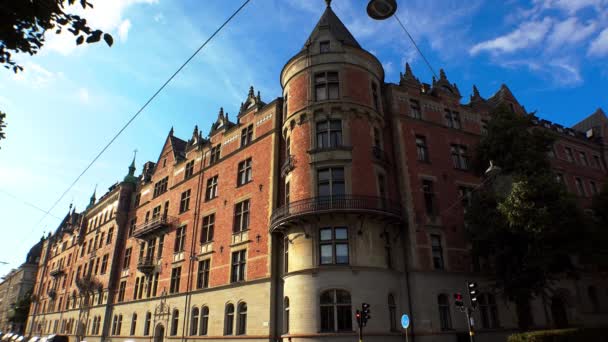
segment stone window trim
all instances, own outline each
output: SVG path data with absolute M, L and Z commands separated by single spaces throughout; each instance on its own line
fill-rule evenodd
M 318 233 L 318 249 L 319 257 L 318 264 L 321 266 L 338 266 L 349 265 L 352 257 L 349 235 L 350 235 L 350 229 L 346 226 L 324 226 L 319 228 Z M 326 246 L 330 248 L 325 248 L 325 257 L 329 256 L 332 260 L 323 262 L 324 252 L 324 247 Z M 323 236 L 323 232 L 325 232 L 325 239 Z M 329 231 L 330 236 L 326 235 Z M 343 260 L 338 260 L 340 258 Z
M 336 70 L 319 70 L 314 73 L 312 80 L 313 84 L 313 89 L 312 94 L 314 94 L 314 100 L 318 102 L 321 101 L 326 101 L 339 100 L 341 92 L 341 73 Z
M 312 182 L 311 186 L 313 187 L 311 193 L 318 197 L 322 195 L 319 194 L 319 171 L 330 169 L 343 169 L 344 194 L 342 195 L 347 195 L 351 193 L 351 165 L 344 163 L 337 163 L 334 161 L 328 161 L 324 163 L 315 164 L 311 169 Z M 334 183 L 333 182 L 333 175 L 330 182 Z M 333 194 L 333 188 L 332 190 L 332 196 Z
M 350 289 L 338 288 L 329 288 L 319 291 L 318 297 L 319 299 L 319 331 L 323 333 L 350 333 L 353 331 L 352 326 L 352 297 Z M 331 295 L 331 298 L 325 298 L 331 301 L 324 302 L 324 295 Z M 339 293 L 343 298 L 337 298 Z M 325 317 L 330 321 L 324 322 Z M 327 315 L 327 317 L 324 316 L 324 311 Z

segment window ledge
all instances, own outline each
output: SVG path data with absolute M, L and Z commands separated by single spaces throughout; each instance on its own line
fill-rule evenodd
M 324 152 L 339 151 L 352 151 L 353 147 L 351 146 L 345 145 L 341 145 L 339 146 L 315 148 L 306 151 L 310 154 L 320 153 Z
M 253 182 L 253 179 L 250 180 L 244 183 L 240 184 L 237 183 L 237 184 L 236 188 L 240 188 L 245 186 Z

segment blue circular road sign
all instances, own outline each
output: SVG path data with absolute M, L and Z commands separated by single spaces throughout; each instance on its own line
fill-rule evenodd
M 401 317 L 401 324 L 404 329 L 407 329 L 409 327 L 410 321 L 409 316 L 407 314 L 403 314 Z

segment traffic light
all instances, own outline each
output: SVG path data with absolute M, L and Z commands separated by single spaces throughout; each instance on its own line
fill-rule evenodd
M 475 282 L 467 282 L 469 294 L 469 297 L 471 305 L 472 308 L 476 308 L 477 304 L 477 295 L 478 297 L 477 283 Z
M 356 320 L 357 323 L 360 328 L 362 323 L 361 318 L 361 311 L 357 309 L 355 314 Z
M 365 326 L 368 320 L 371 319 L 370 313 L 371 313 L 370 309 L 370 305 L 367 303 L 362 303 L 361 318 L 362 325 Z
M 456 305 L 458 307 L 463 307 L 464 305 L 463 297 L 461 293 L 454 293 L 455 306 Z

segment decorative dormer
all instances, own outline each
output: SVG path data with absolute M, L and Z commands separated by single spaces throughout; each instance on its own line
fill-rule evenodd
M 90 201 L 88 207 L 87 205 L 87 209 L 91 207 L 95 204 L 96 200 L 96 189 L 97 185 L 96 185 L 93 193 L 91 197 L 90 196 Z
M 405 74 L 401 73 L 400 74 L 400 85 L 411 85 L 416 87 L 420 87 L 420 82 L 418 78 L 415 77 L 409 64 L 410 63 L 406 63 L 405 66 Z
M 253 108 L 257 108 L 258 109 L 265 105 L 265 103 L 261 101 L 260 91 L 257 92 L 257 97 L 255 94 L 254 88 L 252 85 L 249 90 L 249 92 L 245 102 L 241 103 L 241 104 L 238 116 L 240 116 L 248 111 Z
M 460 93 L 455 83 L 451 85 L 447 77 L 445 71 L 442 69 L 440 69 L 440 77 L 438 81 L 433 76 L 433 91 L 436 95 L 439 93 L 454 97 L 461 98 Z
M 134 175 L 136 170 L 135 161 L 137 150 L 135 150 L 133 159 L 128 169 L 129 170 L 128 174 L 124 178 L 123 182 L 128 183 L 137 184 L 138 180 L 138 178 Z
M 218 117 L 215 123 L 213 123 L 209 135 L 210 136 L 214 135 L 217 131 L 229 129 L 230 127 L 234 126 L 234 123 L 230 122 L 228 115 L 228 113 L 224 114 L 224 111 L 222 106 L 218 114 Z

